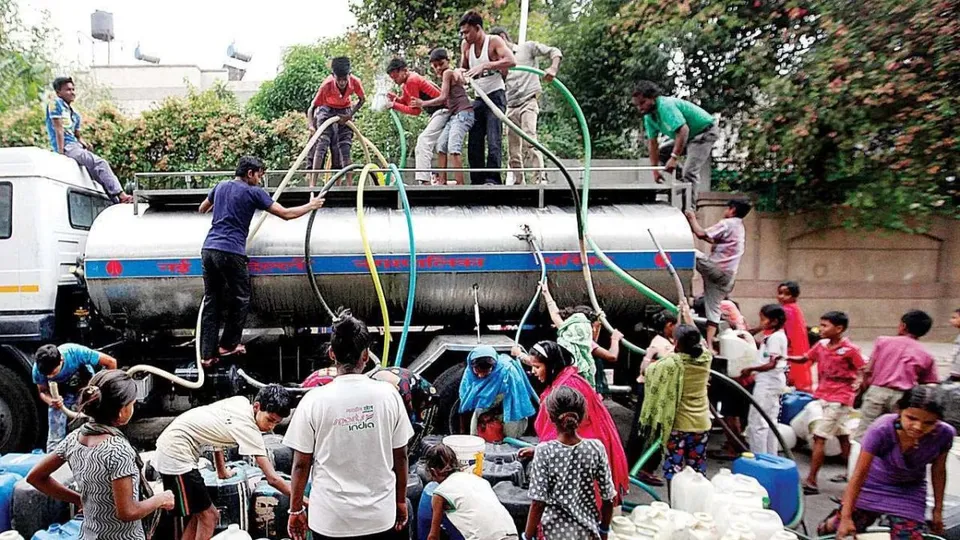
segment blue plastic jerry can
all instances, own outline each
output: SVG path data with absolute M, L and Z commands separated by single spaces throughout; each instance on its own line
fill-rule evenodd
M 22 476 L 5 470 L 0 467 L 0 531 L 6 531 L 12 528 L 11 524 L 13 497 L 16 484 L 22 479 Z
M 26 477 L 34 466 L 46 456 L 45 452 L 41 449 L 36 449 L 29 453 L 10 453 L 0 457 L 0 469 L 3 469 L 10 473 L 18 474 L 22 477 Z
M 79 516 L 64 524 L 53 524 L 46 530 L 39 531 L 33 535 L 32 540 L 76 540 L 80 538 L 83 518 Z
M 755 478 L 768 492 L 770 499 L 770 509 L 776 511 L 784 523 L 791 523 L 799 510 L 801 493 L 800 476 L 796 463 L 786 458 L 767 454 L 759 454 L 745 453 L 733 462 L 732 471 L 737 474 L 742 474 Z
M 779 423 L 784 424 L 789 424 L 808 404 L 814 400 L 813 395 L 803 392 L 796 392 L 796 391 L 784 395 L 781 399 L 781 409 Z

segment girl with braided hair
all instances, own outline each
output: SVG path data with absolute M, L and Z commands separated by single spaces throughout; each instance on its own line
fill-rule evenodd
M 147 540 L 152 536 L 160 510 L 171 510 L 174 506 L 174 496 L 170 490 L 154 496 L 142 475 L 143 468 L 139 456 L 118 428 L 128 423 L 132 417 L 137 394 L 136 384 L 125 372 L 118 370 L 104 370 L 95 375 L 79 394 L 79 410 L 92 420 L 65 437 L 54 451 L 37 464 L 27 477 L 29 483 L 48 496 L 83 507 L 85 517 L 82 527 L 82 537 L 88 540 Z M 59 483 L 51 475 L 65 463 L 69 464 L 77 481 L 79 493 Z

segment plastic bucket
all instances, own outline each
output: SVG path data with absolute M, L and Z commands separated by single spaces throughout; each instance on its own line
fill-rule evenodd
M 480 437 L 469 435 L 452 435 L 443 438 L 443 443 L 455 452 L 459 461 L 461 471 L 466 472 L 470 472 L 482 478 L 484 455 L 486 442 Z

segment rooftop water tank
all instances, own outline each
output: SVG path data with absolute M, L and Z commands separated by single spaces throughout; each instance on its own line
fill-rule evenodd
M 91 36 L 96 39 L 107 42 L 113 41 L 115 37 L 113 19 L 113 13 L 97 10 L 91 16 Z

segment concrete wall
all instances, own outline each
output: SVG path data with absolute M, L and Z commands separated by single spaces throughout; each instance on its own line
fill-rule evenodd
M 808 324 L 815 325 L 820 314 L 829 310 L 844 310 L 851 318 L 851 335 L 856 339 L 871 339 L 879 335 L 895 333 L 900 316 L 909 309 L 922 309 L 934 317 L 935 325 L 927 340 L 932 341 L 951 341 L 957 333 L 949 324 L 950 314 L 960 306 L 960 221 L 942 219 L 935 221 L 929 233 L 917 235 L 886 231 L 870 232 L 844 229 L 835 215 L 821 214 L 789 215 L 753 212 L 746 218 L 747 244 L 732 297 L 739 303 L 748 321 L 755 325 L 759 308 L 765 303 L 774 302 L 777 285 L 784 279 L 796 280 L 801 286 L 800 305 L 806 316 Z M 720 219 L 730 195 L 722 193 L 701 193 L 698 215 L 702 225 L 707 226 Z M 694 290 L 703 290 L 697 275 Z M 706 252 L 710 247 L 701 244 L 700 249 Z
M 186 96 L 190 87 L 200 90 L 205 90 L 217 83 L 222 83 L 233 92 L 241 105 L 251 98 L 260 87 L 261 81 L 228 81 L 228 69 L 203 69 L 193 65 L 136 65 L 124 66 L 113 65 L 109 66 L 93 66 L 87 71 L 76 74 L 79 82 L 87 81 L 96 88 L 102 89 L 121 111 L 128 115 L 137 115 L 169 97 Z

